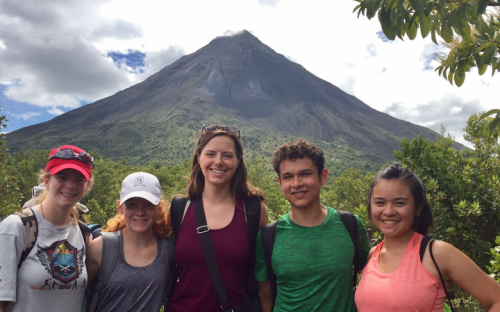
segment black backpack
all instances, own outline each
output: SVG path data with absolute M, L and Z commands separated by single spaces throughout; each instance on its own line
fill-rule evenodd
M 268 279 L 270 280 L 273 298 L 273 306 L 277 295 L 277 289 L 276 278 L 272 266 L 272 253 L 276 235 L 276 231 L 279 220 L 277 220 L 261 229 L 261 238 L 266 264 Z M 346 228 L 350 236 L 354 246 L 353 271 L 353 288 L 355 288 L 357 283 L 357 275 L 364 266 L 366 259 L 361 259 L 359 251 L 359 241 L 357 221 L 353 213 L 339 210 L 337 210 L 338 215 Z
M 257 197 L 252 197 L 245 199 L 245 205 L 246 219 L 248 228 L 250 248 L 248 263 L 243 282 L 244 287 L 249 298 L 253 299 L 257 297 L 258 289 L 257 282 L 255 278 L 255 247 L 260 220 L 261 208 L 261 200 Z M 179 233 L 188 199 L 177 195 L 172 201 L 170 211 L 174 235 L 177 239 Z

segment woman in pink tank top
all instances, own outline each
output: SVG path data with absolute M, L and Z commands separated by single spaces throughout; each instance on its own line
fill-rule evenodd
M 369 194 L 368 214 L 373 223 L 384 235 L 384 241 L 370 251 L 368 262 L 362 272 L 362 277 L 355 295 L 356 304 L 359 312 L 389 312 L 394 311 L 439 312 L 443 311 L 445 292 L 437 269 L 429 253 L 428 244 L 421 260 L 420 255 L 420 246 L 423 237 L 433 225 L 432 211 L 426 196 L 424 186 L 418 177 L 399 163 L 395 163 L 384 170 L 379 172 L 370 185 Z M 432 247 L 432 252 L 447 287 L 451 281 L 468 292 L 492 311 L 500 311 L 500 285 L 482 271 L 475 263 L 459 250 L 444 241 L 434 241 Z
M 257 197 L 261 200 L 259 228 L 268 223 L 268 214 L 264 204 L 265 198 L 263 192 L 247 183 L 247 173 L 243 157 L 243 149 L 238 128 L 224 126 L 210 125 L 203 128 L 193 156 L 186 197 L 190 200 L 185 208 L 183 220 L 178 234 L 175 251 L 179 269 L 179 279 L 171 296 L 166 312 L 196 311 L 217 312 L 222 310 L 208 272 L 196 224 L 193 201 L 197 204 L 201 201 L 216 259 L 229 301 L 229 307 L 233 307 L 247 301 L 252 295 L 256 298 L 256 294 L 247 293 L 242 281 L 247 277 L 247 265 L 254 262 L 250 244 L 245 212 L 244 201 L 251 197 Z M 254 276 L 250 278 L 256 291 L 256 281 Z

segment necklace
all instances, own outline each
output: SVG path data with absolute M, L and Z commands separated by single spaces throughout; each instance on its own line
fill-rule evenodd
M 44 218 L 45 219 L 46 219 L 44 213 L 42 203 L 40 203 L 41 211 Z

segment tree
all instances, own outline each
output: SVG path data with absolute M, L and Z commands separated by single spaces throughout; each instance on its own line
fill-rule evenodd
M 3 133 L 0 132 L 0 210 L 0 216 L 2 219 L 20 209 L 23 195 L 19 188 L 19 181 L 16 175 L 13 174 L 11 166 L 9 166 L 10 155 L 6 146 L 6 140 Z M 0 115 L 0 131 L 6 127 L 6 122 L 8 121 L 4 115 Z
M 483 75 L 489 66 L 492 70 L 492 75 L 500 69 L 500 12 L 497 8 L 494 13 L 487 13 L 487 7 L 500 7 L 500 0 L 355 0 L 359 3 L 354 10 L 370 19 L 377 14 L 384 33 L 388 39 L 393 40 L 397 37 L 402 40 L 405 35 L 412 41 L 416 36 L 419 28 L 422 37 L 426 38 L 430 34 L 434 43 L 438 44 L 437 37 L 441 37 L 450 49 L 449 55 L 439 58 L 441 65 L 437 67 L 436 71 L 451 83 L 460 86 L 464 83 L 466 73 L 473 67 L 477 67 L 479 74 Z
M 404 166 L 412 170 L 423 180 L 435 219 L 435 227 L 432 233 L 435 237 L 449 242 L 464 252 L 483 269 L 489 260 L 486 253 L 495 241 L 500 225 L 500 160 L 498 156 L 500 152 L 500 146 L 497 140 L 488 135 L 487 122 L 479 119 L 477 115 L 472 115 L 468 121 L 464 138 L 472 144 L 474 148 L 458 151 L 451 147 L 453 140 L 443 137 L 436 142 L 427 141 L 419 137 L 410 141 L 403 139 L 401 146 L 401 151 L 395 151 L 396 158 L 402 162 Z

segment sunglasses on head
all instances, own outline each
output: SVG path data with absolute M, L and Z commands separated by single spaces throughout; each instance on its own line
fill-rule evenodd
M 79 153 L 74 152 L 73 149 L 69 148 L 65 148 L 61 149 L 58 149 L 55 153 L 55 154 L 50 157 L 49 160 L 56 158 L 61 159 L 76 159 L 86 164 L 91 166 L 93 169 L 94 165 L 94 160 L 92 156 L 88 153 L 84 151 L 83 151 Z
M 202 135 L 206 132 L 217 132 L 219 131 L 227 133 L 227 134 L 237 136 L 239 139 L 240 137 L 240 130 L 237 128 L 229 126 L 222 126 L 213 124 L 211 125 L 203 125 L 202 130 Z

